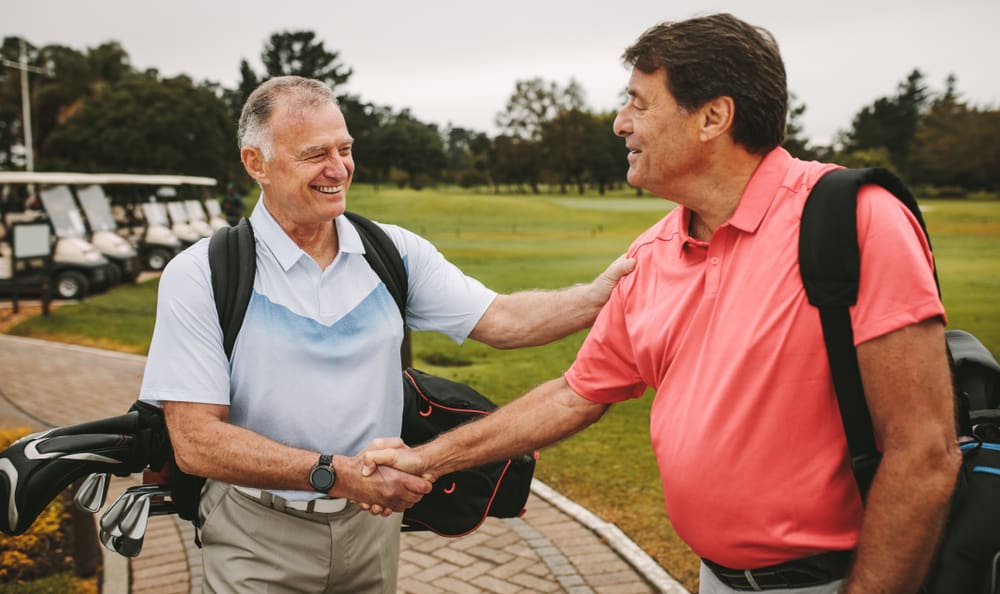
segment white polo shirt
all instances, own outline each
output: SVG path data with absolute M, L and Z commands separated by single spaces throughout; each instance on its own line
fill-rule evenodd
M 160 280 L 156 322 L 140 394 L 142 400 L 159 404 L 166 400 L 230 405 L 229 422 L 288 445 L 332 454 L 355 455 L 375 438 L 399 436 L 402 412 L 402 384 L 399 353 L 403 332 L 398 309 L 390 293 L 364 258 L 364 249 L 356 228 L 343 216 L 336 219 L 340 250 L 335 260 L 324 271 L 284 233 L 264 206 L 263 196 L 250 217 L 256 239 L 257 269 L 252 297 L 230 361 L 226 359 L 211 283 L 206 238 L 171 260 Z M 380 224 L 401 253 L 408 275 L 407 325 L 414 330 L 438 330 L 461 344 L 497 295 L 450 263 L 429 242 L 400 227 Z M 309 492 L 276 492 L 287 499 L 309 499 L 317 495 Z

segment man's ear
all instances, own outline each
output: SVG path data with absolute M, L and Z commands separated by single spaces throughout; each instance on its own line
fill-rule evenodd
M 265 161 L 262 153 L 259 148 L 248 146 L 243 146 L 240 151 L 241 160 L 247 173 L 259 183 L 265 183 L 267 178 L 264 168 Z
M 722 96 L 708 102 L 701 107 L 702 127 L 700 136 L 702 141 L 708 141 L 713 140 L 730 131 L 735 115 L 735 103 L 732 97 Z

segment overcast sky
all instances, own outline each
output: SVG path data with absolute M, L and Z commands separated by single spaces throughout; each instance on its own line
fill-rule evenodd
M 677 20 L 708 12 L 725 11 L 770 30 L 777 38 L 787 65 L 790 90 L 806 105 L 805 134 L 819 142 L 828 142 L 838 130 L 846 129 L 855 113 L 878 97 L 889 95 L 914 67 L 923 70 L 933 90 L 941 91 L 948 73 L 958 76 L 958 90 L 966 101 L 981 107 L 1000 107 L 1000 47 L 995 39 L 1000 21 L 1000 0 L 846 0 L 818 2 L 783 0 L 628 0 L 624 1 L 502 0 L 358 0 L 352 1 L 171 0 L 152 2 L 137 0 L 4 0 L 0 36 L 23 36 L 35 45 L 59 43 L 82 51 L 108 40 L 119 40 L 137 69 L 156 68 L 165 76 L 184 73 L 197 80 L 211 80 L 233 88 L 237 83 L 241 58 L 261 72 L 259 56 L 267 37 L 278 31 L 311 30 L 355 72 L 345 89 L 367 101 L 399 109 L 407 107 L 422 121 L 495 133 L 494 117 L 503 108 L 517 80 L 539 77 L 564 85 L 573 77 L 586 89 L 589 107 L 596 110 L 617 108 L 629 74 L 620 64 L 621 51 L 646 29 L 663 20 Z

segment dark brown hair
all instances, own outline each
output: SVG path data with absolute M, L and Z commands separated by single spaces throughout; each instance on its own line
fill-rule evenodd
M 788 96 L 785 69 L 776 40 L 767 30 L 749 24 L 729 14 L 715 14 L 681 21 L 661 23 L 644 32 L 634 44 L 626 49 L 622 57 L 625 63 L 648 74 L 663 68 L 667 72 L 668 90 L 680 106 L 692 111 L 717 97 L 731 96 L 736 104 L 732 134 L 733 140 L 755 154 L 763 154 L 780 145 L 784 138 L 788 105 Z

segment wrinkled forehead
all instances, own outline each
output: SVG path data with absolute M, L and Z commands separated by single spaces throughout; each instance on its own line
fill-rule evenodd
M 292 147 L 297 151 L 307 147 L 338 147 L 351 144 L 353 141 L 346 124 L 345 118 L 337 106 L 329 102 L 318 105 L 309 106 L 297 105 L 284 105 L 275 110 L 270 121 L 273 136 L 277 142 Z

